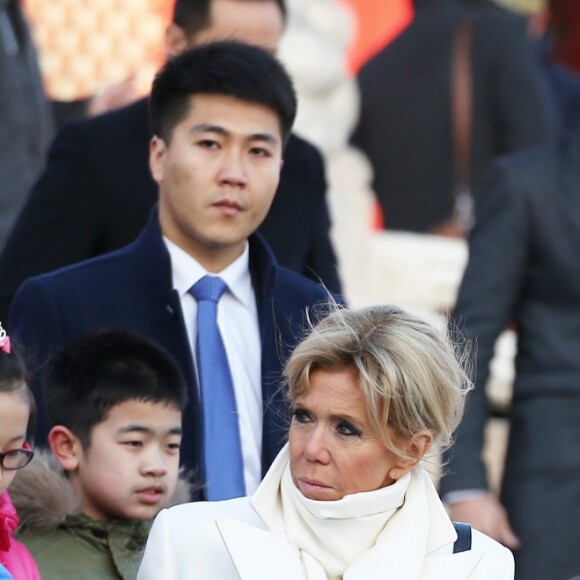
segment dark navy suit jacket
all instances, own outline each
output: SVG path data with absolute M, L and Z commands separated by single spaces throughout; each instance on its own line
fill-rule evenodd
M 158 186 L 152 179 L 148 164 L 148 149 L 151 136 L 148 120 L 148 101 L 144 99 L 127 107 L 93 118 L 70 124 L 61 131 L 51 146 L 45 170 L 33 189 L 0 257 L 0 320 L 6 319 L 11 301 L 18 288 L 28 278 L 114 251 L 134 241 L 146 224 L 151 209 L 158 199 Z M 331 292 L 341 292 L 336 258 L 330 238 L 330 218 L 326 200 L 326 184 L 322 156 L 315 147 L 292 134 L 285 150 L 279 186 L 270 210 L 259 230 L 268 242 L 280 264 L 317 281 L 321 280 Z
M 137 240 L 121 250 L 28 280 L 17 293 L 12 307 L 9 327 L 14 340 L 30 350 L 39 366 L 64 346 L 99 328 L 118 327 L 142 333 L 169 351 L 179 363 L 188 383 L 190 400 L 184 415 L 184 432 L 181 461 L 190 469 L 197 469 L 200 457 L 200 412 L 193 361 L 178 295 L 172 286 L 171 262 L 158 226 L 157 215 L 154 211 L 145 229 Z M 258 233 L 250 237 L 250 268 L 256 294 L 262 346 L 262 391 L 264 411 L 262 465 L 264 474 L 283 444 L 288 423 L 285 399 L 279 381 L 283 364 L 304 331 L 305 313 L 308 308 L 329 301 L 329 294 L 318 284 L 277 265 L 271 250 Z M 46 419 L 41 412 L 36 434 L 40 443 L 46 439 Z M 42 393 L 35 387 L 37 400 L 42 408 Z

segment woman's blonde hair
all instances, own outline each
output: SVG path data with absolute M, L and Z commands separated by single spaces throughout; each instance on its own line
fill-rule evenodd
M 396 454 L 403 454 L 393 441 L 392 433 L 405 436 L 411 436 L 422 431 L 429 431 L 443 449 L 451 444 L 452 434 L 461 420 L 466 392 L 470 390 L 471 384 L 455 349 L 443 333 L 438 332 L 426 322 L 396 307 L 384 304 L 354 309 L 336 308 L 311 328 L 310 333 L 298 344 L 284 368 L 291 402 L 310 390 L 310 377 L 312 372 L 319 369 L 330 370 L 353 369 L 358 373 L 360 386 L 365 398 L 369 420 L 387 447 Z

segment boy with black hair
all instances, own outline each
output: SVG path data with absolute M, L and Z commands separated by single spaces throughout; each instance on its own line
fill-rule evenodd
M 13 501 L 21 511 L 20 539 L 33 554 L 44 579 L 81 578 L 135 578 L 145 545 L 151 521 L 159 510 L 171 503 L 186 502 L 189 498 L 188 484 L 180 483 L 180 499 L 175 492 L 178 476 L 182 413 L 187 399 L 184 381 L 173 359 L 164 351 L 142 337 L 128 331 L 109 330 L 95 332 L 59 353 L 49 364 L 44 385 L 46 412 L 50 428 L 48 439 L 54 458 L 45 454 L 33 460 L 27 473 L 14 482 Z

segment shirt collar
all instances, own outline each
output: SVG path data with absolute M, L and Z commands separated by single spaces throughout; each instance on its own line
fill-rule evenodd
M 168 250 L 171 262 L 173 287 L 178 293 L 180 298 L 186 295 L 191 287 L 199 280 L 206 275 L 216 275 L 223 279 L 232 295 L 244 305 L 249 308 L 254 297 L 249 267 L 249 246 L 247 242 L 243 254 L 219 273 L 210 273 L 196 260 L 181 248 L 163 236 L 163 240 Z

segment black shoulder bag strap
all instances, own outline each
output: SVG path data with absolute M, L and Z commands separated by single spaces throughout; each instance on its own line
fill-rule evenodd
M 471 550 L 472 542 L 472 530 L 470 525 L 465 523 L 459 522 L 452 522 L 458 535 L 457 539 L 453 546 L 453 553 L 459 553 Z

